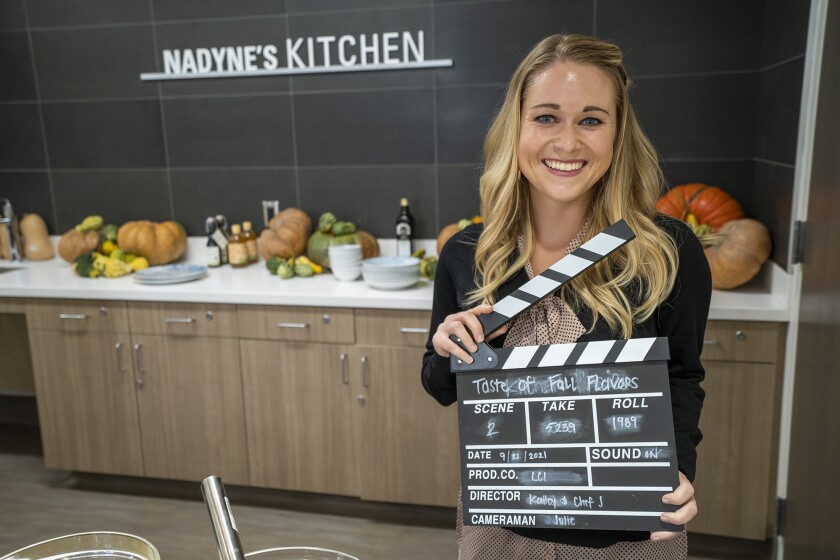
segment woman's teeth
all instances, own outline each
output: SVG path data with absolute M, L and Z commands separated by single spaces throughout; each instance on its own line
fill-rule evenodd
M 581 161 L 571 163 L 567 163 L 556 161 L 548 160 L 544 160 L 544 163 L 549 167 L 556 170 L 565 171 L 574 171 L 582 168 L 585 162 Z

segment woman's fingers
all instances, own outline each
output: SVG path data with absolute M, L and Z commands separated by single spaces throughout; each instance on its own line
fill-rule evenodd
M 469 353 L 477 350 L 477 342 L 484 341 L 483 329 L 477 316 L 492 311 L 492 305 L 481 305 L 470 310 L 447 316 L 439 326 L 432 340 L 436 352 L 443 357 L 455 356 L 466 363 L 472 363 L 473 360 Z M 455 342 L 450 339 L 453 334 L 469 352 L 465 351 Z
M 508 332 L 510 328 L 510 323 L 507 323 L 491 333 L 486 339 L 487 343 L 488 342 Z
M 688 480 L 682 472 L 679 472 L 680 485 L 672 492 L 663 496 L 662 503 L 671 504 L 678 504 L 681 506 L 675 511 L 662 513 L 660 519 L 665 522 L 676 525 L 683 525 L 687 523 L 697 515 L 698 510 L 695 498 L 693 485 Z M 651 540 L 667 540 L 679 534 L 675 532 L 660 531 L 651 533 Z

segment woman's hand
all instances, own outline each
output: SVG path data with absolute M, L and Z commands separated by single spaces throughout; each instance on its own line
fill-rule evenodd
M 437 329 L 432 338 L 432 344 L 437 354 L 443 357 L 455 356 L 466 363 L 472 363 L 472 357 L 448 337 L 454 334 L 469 351 L 474 353 L 477 349 L 476 343 L 484 341 L 483 329 L 478 319 L 478 315 L 490 313 L 493 309 L 492 305 L 482 304 L 472 309 L 447 316 Z M 509 326 L 505 325 L 492 333 L 487 342 L 508 331 Z M 474 339 L 471 333 L 475 335 Z
M 693 486 L 682 472 L 678 472 L 680 484 L 674 492 L 664 495 L 662 501 L 667 504 L 678 504 L 682 506 L 674 512 L 665 512 L 659 517 L 662 521 L 676 525 L 683 525 L 687 523 L 696 516 L 698 510 L 695 499 Z M 676 536 L 678 532 L 659 531 L 651 533 L 651 540 L 657 541 L 670 539 Z

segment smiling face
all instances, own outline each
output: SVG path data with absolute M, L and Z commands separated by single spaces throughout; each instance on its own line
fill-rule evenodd
M 593 66 L 564 61 L 555 63 L 536 75 L 525 90 L 521 110 L 521 119 L 518 149 L 518 162 L 521 172 L 529 180 L 532 205 L 539 208 L 548 205 L 585 205 L 587 210 L 593 195 L 592 188 L 608 169 L 612 161 L 617 115 L 614 84 L 603 71 Z

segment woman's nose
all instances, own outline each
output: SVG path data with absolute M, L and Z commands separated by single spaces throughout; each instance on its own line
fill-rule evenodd
M 556 128 L 557 132 L 553 139 L 552 143 L 555 149 L 564 152 L 571 152 L 575 150 L 579 147 L 579 138 L 577 132 L 573 126 L 563 126 Z

